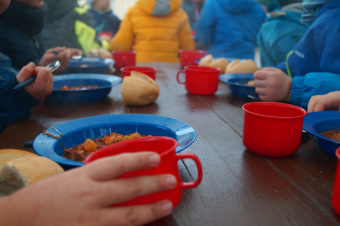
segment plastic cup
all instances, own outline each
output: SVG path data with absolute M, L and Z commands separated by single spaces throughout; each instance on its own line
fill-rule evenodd
M 253 102 L 243 105 L 244 114 L 243 137 L 243 143 L 248 150 L 257 154 L 270 157 L 280 157 L 292 155 L 297 152 L 300 147 L 303 123 L 303 119 L 307 112 L 302 108 L 292 105 L 283 103 L 271 102 Z
M 180 64 L 182 68 L 183 68 L 188 65 L 196 65 L 198 64 L 194 61 L 201 59 L 203 57 L 204 53 L 204 51 L 202 50 L 180 50 Z
M 130 66 L 135 66 L 136 64 L 136 52 L 134 51 L 113 51 L 112 54 L 114 61 L 115 59 L 115 63 L 114 67 L 118 70 L 119 70 L 123 67 Z
M 217 91 L 219 78 L 220 70 L 219 68 L 194 65 L 189 65 L 184 68 L 184 70 L 179 70 L 177 74 L 177 82 L 180 84 L 185 84 L 185 87 L 188 92 L 194 94 L 205 95 L 209 95 L 213 94 Z M 185 76 L 185 81 L 181 81 L 180 75 L 184 74 Z
M 337 163 L 337 165 L 335 177 L 333 190 L 332 197 L 332 203 L 334 208 L 338 215 L 339 214 L 340 216 L 340 160 L 340 148 L 337 148 L 336 152 L 335 153 L 338 160 Z
M 138 176 L 165 174 L 173 174 L 177 179 L 177 186 L 173 189 L 144 196 L 136 198 L 126 202 L 115 204 L 115 206 L 122 206 L 141 205 L 148 204 L 167 199 L 171 201 L 175 207 L 178 204 L 181 198 L 183 189 L 188 189 L 196 187 L 199 185 L 202 179 L 202 167 L 200 161 L 197 156 L 191 153 L 177 154 L 175 150 L 178 144 L 176 140 L 170 137 L 156 136 L 148 137 L 138 138 L 121 142 L 107 146 L 89 155 L 85 160 L 85 165 L 97 159 L 109 156 L 116 155 L 123 153 L 134 153 L 144 151 L 148 151 L 157 152 L 161 157 L 161 163 L 156 167 L 149 169 L 136 171 L 121 175 L 120 178 L 126 178 Z M 180 178 L 177 161 L 187 158 L 192 159 L 196 164 L 198 172 L 198 177 L 196 181 L 190 182 L 183 182 Z
M 143 73 L 147 75 L 151 78 L 155 80 L 156 80 L 156 74 L 157 68 L 153 67 L 131 66 L 127 66 L 129 67 L 125 67 L 121 68 L 122 75 L 123 79 L 125 76 L 130 76 L 131 71 L 137 71 Z

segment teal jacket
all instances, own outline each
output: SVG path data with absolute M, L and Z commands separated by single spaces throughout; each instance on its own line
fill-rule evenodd
M 265 22 L 262 25 L 257 37 L 257 41 L 260 52 L 261 60 L 261 67 L 267 67 L 274 66 L 285 60 L 286 56 L 294 47 L 307 30 L 309 26 L 300 22 L 303 9 L 301 3 L 297 3 L 289 5 L 280 10 L 280 6 L 276 3 L 272 3 L 268 6 L 269 16 Z

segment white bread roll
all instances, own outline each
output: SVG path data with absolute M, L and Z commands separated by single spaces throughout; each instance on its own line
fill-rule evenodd
M 0 173 L 2 169 L 2 168 L 7 162 L 20 158 L 32 156 L 36 156 L 38 155 L 29 152 L 15 149 L 0 149 Z
M 104 49 L 98 48 L 100 49 L 92 49 L 88 51 L 87 56 L 87 57 L 98 58 L 107 58 L 111 59 L 113 58 L 111 53 L 108 51 Z
M 226 67 L 226 69 L 225 73 L 237 74 L 244 73 L 253 73 L 260 69 L 259 68 L 253 60 L 249 59 L 241 61 L 240 59 L 237 59 L 233 61 Z
M 159 95 L 160 90 L 158 85 L 153 79 L 146 75 L 142 73 L 135 71 L 131 71 L 130 76 L 125 76 L 123 80 L 121 91 L 122 98 L 124 103 L 128 105 L 144 105 L 149 104 L 155 101 Z
M 0 151 L 0 195 L 7 195 L 13 193 L 19 189 L 29 185 L 37 181 L 56 174 L 60 173 L 64 171 L 58 164 L 51 160 L 47 158 L 36 155 L 32 153 L 14 149 L 4 149 Z
M 198 65 L 201 66 L 209 66 L 213 61 L 213 57 L 210 53 L 209 55 L 207 55 L 202 58 L 200 59 L 202 60 L 200 60 Z
M 219 58 L 217 59 L 212 61 L 208 66 L 213 67 L 221 68 L 220 69 L 220 74 L 224 74 L 226 70 L 226 68 L 229 63 L 229 61 L 225 58 Z

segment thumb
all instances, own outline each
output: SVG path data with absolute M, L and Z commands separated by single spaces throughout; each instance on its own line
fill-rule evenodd
M 30 63 L 23 67 L 17 75 L 16 77 L 18 82 L 20 83 L 26 80 L 31 77 L 36 73 L 34 73 L 35 71 L 35 64 L 31 62 Z

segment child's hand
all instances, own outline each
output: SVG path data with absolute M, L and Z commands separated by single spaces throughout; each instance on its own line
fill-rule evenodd
M 70 58 L 74 56 L 83 55 L 83 53 L 81 50 L 73 48 L 60 47 L 56 47 L 54 48 L 48 49 L 42 57 L 39 63 L 40 66 L 45 66 L 50 63 L 57 60 L 60 61 L 60 65 L 58 69 L 53 73 L 57 74 L 60 74 L 64 72 L 68 65 L 70 61 Z
M 328 108 L 338 108 L 339 112 L 340 110 L 340 91 L 336 91 L 323 95 L 318 95 L 312 96 L 308 104 L 308 112 L 312 112 L 323 111 Z
M 290 92 L 292 79 L 279 69 L 275 68 L 264 68 L 254 73 L 256 91 L 259 95 L 259 98 L 264 101 L 269 101 L 282 102 L 289 101 Z
M 114 204 L 124 202 L 140 196 L 172 189 L 176 187 L 176 177 L 170 174 L 150 176 L 144 176 L 121 179 L 117 179 L 121 175 L 133 171 L 155 167 L 160 163 L 160 155 L 150 152 L 140 152 L 138 153 L 128 153 L 100 159 L 78 168 L 39 181 L 19 190 L 8 197 L 0 198 L 0 210 L 2 206 L 9 213 L 17 212 L 20 216 L 13 214 L 7 214 L 5 220 L 9 218 L 10 222 L 4 222 L 4 225 L 23 225 L 28 223 L 31 225 L 141 225 L 171 214 L 173 207 L 170 201 L 166 200 L 146 205 L 140 205 L 124 207 L 115 207 Z M 3 210 L 0 215 L 4 214 Z
M 33 97 L 38 100 L 44 99 L 45 98 L 52 93 L 53 85 L 53 76 L 52 71 L 44 67 L 36 67 L 34 63 L 29 63 L 28 65 L 24 66 L 20 72 L 18 73 L 16 77 L 18 82 L 20 83 L 26 80 L 35 75 L 36 75 L 36 78 L 34 82 L 25 86 L 24 89 Z

